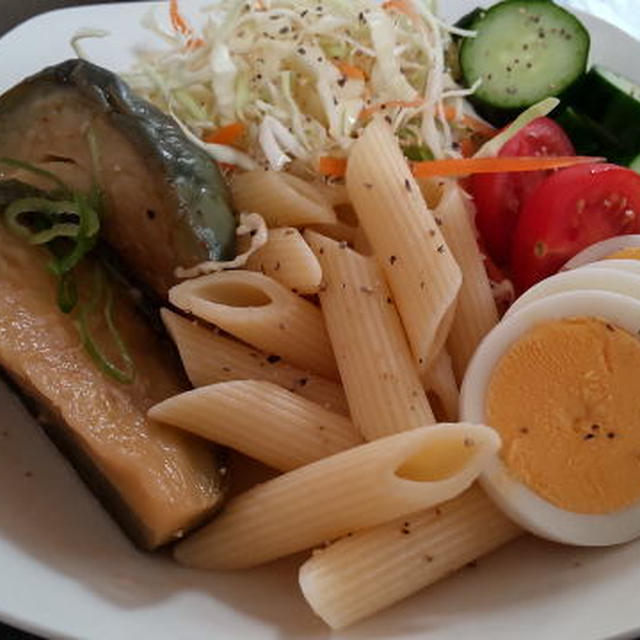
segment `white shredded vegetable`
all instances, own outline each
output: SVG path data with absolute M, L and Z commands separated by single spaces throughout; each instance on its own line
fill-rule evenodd
M 268 229 L 263 217 L 256 213 L 241 213 L 239 223 L 236 229 L 237 237 L 250 236 L 251 240 L 249 248 L 245 251 L 229 261 L 206 261 L 190 268 L 177 267 L 175 271 L 176 278 L 192 278 L 216 272 L 225 270 L 242 268 L 253 254 L 266 244 L 268 240 Z
M 554 110 L 559 104 L 560 100 L 553 97 L 549 97 L 532 106 L 523 112 L 506 128 L 482 146 L 475 155 L 475 157 L 490 157 L 497 156 L 501 148 L 510 140 L 523 128 L 538 118 L 546 116 Z
M 77 31 L 72 37 L 70 43 L 77 57 L 83 59 L 88 59 L 86 54 L 80 43 L 82 39 L 103 38 L 109 36 L 111 32 L 101 29 L 95 29 L 85 28 Z
M 457 140 L 470 132 L 464 129 L 464 114 L 474 114 L 462 99 L 474 91 L 460 88 L 454 81 L 446 61 L 452 35 L 471 37 L 473 33 L 450 27 L 435 17 L 435 3 L 428 0 L 407 0 L 386 5 L 374 0 L 219 0 L 205 8 L 202 27 L 173 31 L 168 16 L 154 9 L 145 16 L 144 26 L 158 37 L 165 49 L 144 54 L 127 79 L 134 88 L 162 108 L 172 112 L 184 128 L 200 141 L 207 133 L 237 122 L 244 125 L 244 136 L 232 147 L 199 143 L 217 160 L 243 168 L 260 166 L 277 170 L 291 170 L 312 179 L 320 156 L 344 157 L 372 114 L 382 109 L 404 147 L 420 147 L 431 157 L 458 157 Z M 456 112 L 459 121 L 446 116 Z

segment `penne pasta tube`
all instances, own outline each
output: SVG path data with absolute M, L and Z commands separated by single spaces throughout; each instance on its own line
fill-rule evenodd
M 367 617 L 454 572 L 476 559 L 496 549 L 518 536 L 521 532 L 516 525 L 506 518 L 481 489 L 475 486 L 453 500 L 433 508 L 342 539 L 325 549 L 318 549 L 300 568 L 299 581 L 303 594 L 317 615 L 333 628 L 341 628 Z
M 316 375 L 304 371 L 280 360 L 276 361 L 266 354 L 166 309 L 162 309 L 161 314 L 164 324 L 177 347 L 184 367 L 191 384 L 195 387 L 234 380 L 261 380 L 274 383 L 311 401 L 330 411 L 344 415 L 349 415 L 349 409 L 343 389 L 340 385 Z
M 336 224 L 324 224 L 310 225 L 305 228 L 328 237 L 340 242 L 345 242 L 349 245 L 353 245 L 358 234 L 359 229 L 357 227 L 339 222 Z
M 349 158 L 346 177 L 348 192 L 367 237 L 383 269 L 395 300 L 415 358 L 422 373 L 428 369 L 444 345 L 453 319 L 457 295 L 462 282 L 461 272 L 409 169 L 405 158 L 390 128 L 382 118 L 376 117 L 353 146 Z
M 217 326 L 244 341 L 270 354 L 272 359 L 282 358 L 297 366 L 334 380 L 338 379 L 337 368 L 320 310 L 311 303 L 301 298 L 276 281 L 262 274 L 241 270 L 217 273 L 184 282 L 173 287 L 169 292 L 169 301 L 179 308 Z
M 456 181 L 449 181 L 445 187 L 441 201 L 435 211 L 435 217 L 443 222 L 440 227 L 449 247 L 462 270 L 463 280 L 458 297 L 458 301 L 447 344 L 452 359 L 457 381 L 461 382 L 470 359 L 482 339 L 498 323 L 498 313 L 483 259 L 478 246 L 472 218 L 474 207 Z
M 281 471 L 289 471 L 355 446 L 362 441 L 353 424 L 345 417 L 331 412 L 272 383 L 262 381 L 242 380 L 209 385 L 174 396 L 149 409 L 149 416 L 153 419 L 187 431 L 217 443 L 230 447 Z
M 270 229 L 267 243 L 252 255 L 246 263 L 246 269 L 253 271 L 259 271 L 279 282 L 294 292 L 302 294 L 316 294 L 322 279 L 322 271 L 316 258 L 311 251 L 298 230 L 292 227 Z
M 459 390 L 452 367 L 452 360 L 444 348 L 436 359 L 432 366 L 423 377 L 424 385 L 428 392 L 427 396 L 431 401 L 437 418 L 453 422 L 457 421 L 459 412 Z
M 220 516 L 176 547 L 175 556 L 180 563 L 193 567 L 215 569 L 236 569 L 254 566 L 310 547 L 360 529 L 376 525 L 408 513 L 412 513 L 451 498 L 465 490 L 486 466 L 497 451 L 500 442 L 498 434 L 488 427 L 465 424 L 446 424 L 415 429 L 359 446 L 290 472 L 254 488 L 230 501 Z
M 305 180 L 284 172 L 255 170 L 237 174 L 234 178 L 231 185 L 232 198 L 235 209 L 239 211 L 254 212 L 262 216 L 269 227 L 293 226 L 298 227 L 321 223 L 336 224 L 337 218 L 331 203 L 324 193 Z
M 305 238 L 321 264 L 323 274 L 323 286 L 319 295 L 323 313 L 350 407 L 352 420 L 366 441 L 417 427 L 433 424 L 435 420 L 417 371 L 398 315 L 378 264 L 373 258 L 367 258 L 333 240 L 306 230 Z

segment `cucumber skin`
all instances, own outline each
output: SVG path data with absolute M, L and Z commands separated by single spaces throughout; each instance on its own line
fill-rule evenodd
M 526 107 L 505 108 L 496 106 L 476 96 L 469 96 L 469 100 L 481 116 L 496 127 L 502 127 L 514 120 Z M 488 12 L 498 6 L 520 3 L 524 0 L 504 0 L 493 5 L 489 9 L 477 8 L 462 17 L 455 25 L 470 30 L 477 30 L 480 23 L 486 16 Z M 568 86 L 558 93 L 545 95 L 544 97 L 557 97 L 563 103 L 568 102 L 581 83 L 586 71 L 586 64 L 590 47 L 590 34 L 576 17 L 576 22 L 585 37 L 586 45 L 585 67 L 583 72 Z M 525 0 L 527 4 L 552 4 L 556 6 L 554 0 Z M 459 43 L 459 65 L 463 70 L 462 54 L 466 40 L 461 39 Z M 575 15 L 567 11 L 571 15 L 575 18 Z
M 572 140 L 578 154 L 604 157 L 614 163 L 635 168 L 640 164 L 640 99 L 628 96 L 622 90 L 611 86 L 599 76 L 600 67 L 596 66 L 587 73 L 568 97 L 562 109 L 555 119 L 565 130 Z
M 598 123 L 600 127 L 609 132 L 616 141 L 624 154 L 634 157 L 640 152 L 640 100 L 627 95 L 621 90 L 608 85 L 606 81 L 601 79 L 599 73 L 601 68 L 596 66 L 587 73 L 568 101 L 569 105 L 578 112 Z

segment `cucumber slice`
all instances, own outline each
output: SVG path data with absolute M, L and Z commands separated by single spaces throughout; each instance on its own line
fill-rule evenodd
M 639 154 L 634 158 L 632 159 L 628 166 L 631 169 L 638 173 L 640 173 L 640 154 Z
M 477 37 L 465 39 L 460 49 L 460 63 L 465 83 L 471 87 L 479 78 L 483 82 L 473 97 L 475 101 L 492 109 L 507 110 L 523 109 L 547 97 L 560 95 L 585 73 L 590 45 L 589 34 L 577 18 L 549 0 L 506 0 L 483 12 L 467 27 L 477 32 Z
M 562 112 L 555 117 L 556 122 L 561 126 L 570 138 L 578 155 L 593 156 L 600 156 L 610 159 L 618 158 L 625 153 L 625 149 L 618 139 L 598 122 L 571 106 L 567 106 Z
M 626 149 L 633 152 L 634 157 L 640 150 L 640 87 L 621 75 L 600 66 L 594 66 L 586 75 L 569 102 L 576 110 L 595 121 Z

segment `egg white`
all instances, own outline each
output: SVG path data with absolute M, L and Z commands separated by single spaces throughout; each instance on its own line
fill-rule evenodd
M 636 247 L 640 247 L 640 234 L 623 235 L 615 236 L 593 244 L 585 248 L 568 261 L 562 268 L 562 270 L 574 269 L 596 261 L 601 260 L 621 250 Z
M 630 273 L 640 276 L 640 260 L 634 259 L 608 259 L 597 261 L 583 265 L 578 269 L 586 270 L 594 268 L 603 268 Z
M 607 267 L 604 261 L 599 263 L 600 266 L 586 269 L 582 268 L 557 274 L 541 281 L 529 289 L 514 302 L 505 314 L 505 318 L 512 316 L 531 303 L 551 295 L 569 291 L 588 290 L 599 290 L 622 294 L 640 300 L 640 269 L 636 274 Z M 631 261 L 636 263 L 640 267 L 640 261 Z
M 568 317 L 595 317 L 602 318 L 634 335 L 640 330 L 640 300 L 631 296 L 597 289 L 587 289 L 579 291 L 565 291 L 530 301 L 508 316 L 488 334 L 471 360 L 461 388 L 460 405 L 460 419 L 468 422 L 489 424 L 485 408 L 485 400 L 493 371 L 499 360 L 515 341 L 539 324 Z M 590 546 L 603 546 L 626 542 L 640 536 L 640 500 L 627 508 L 606 514 L 581 514 L 567 511 L 545 500 L 514 477 L 498 454 L 479 480 L 487 492 L 505 513 L 524 528 L 544 538 L 568 544 Z M 603 274 L 599 274 L 603 283 L 610 280 Z M 640 278 L 633 276 L 639 290 Z

